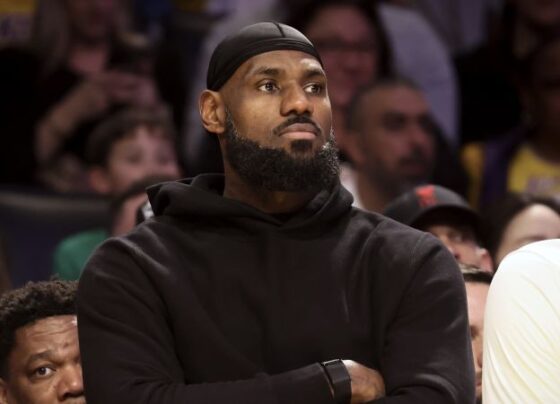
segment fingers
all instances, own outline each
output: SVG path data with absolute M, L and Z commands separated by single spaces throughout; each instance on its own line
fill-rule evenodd
M 385 394 L 385 386 L 384 381 L 380 373 L 376 370 L 369 368 L 351 360 L 345 360 L 343 361 L 349 373 L 351 378 L 352 398 L 351 403 L 364 403 L 383 397 Z

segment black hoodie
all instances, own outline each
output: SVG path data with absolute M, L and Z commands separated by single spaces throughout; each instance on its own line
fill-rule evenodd
M 128 403 L 278 403 L 335 403 L 319 362 L 336 358 L 351 359 L 382 372 L 388 396 L 378 402 L 405 403 L 470 403 L 474 401 L 474 382 L 464 286 L 454 259 L 435 238 L 378 215 L 351 208 L 351 195 L 337 184 L 331 192 L 322 191 L 300 211 L 284 221 L 223 195 L 224 179 L 219 175 L 203 175 L 189 181 L 167 183 L 148 190 L 155 216 L 125 237 L 109 239 L 95 252 L 81 278 L 78 295 L 79 331 L 87 404 Z

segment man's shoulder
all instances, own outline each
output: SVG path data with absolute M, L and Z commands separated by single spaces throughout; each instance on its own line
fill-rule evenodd
M 380 213 L 368 211 L 358 208 L 352 206 L 351 217 L 351 221 L 356 225 L 361 224 L 370 227 L 372 231 L 372 237 L 386 238 L 403 237 L 408 240 L 414 241 L 425 237 L 427 233 L 416 229 L 396 221 Z
M 381 256 L 395 257 L 395 259 L 416 260 L 434 248 L 438 249 L 442 248 L 437 239 L 430 234 L 413 228 L 396 221 L 379 213 L 366 211 L 356 208 L 352 208 L 350 228 L 358 229 L 361 231 L 369 232 L 367 238 L 367 243 L 373 251 Z

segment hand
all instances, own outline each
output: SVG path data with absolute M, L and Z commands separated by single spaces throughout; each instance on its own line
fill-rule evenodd
M 351 360 L 344 360 L 343 362 L 351 378 L 351 387 L 352 393 L 351 404 L 366 403 L 385 396 L 385 388 L 384 381 L 380 373 L 373 369 L 369 368 Z
M 84 80 L 69 91 L 69 92 L 61 101 L 54 105 L 41 121 L 39 122 L 34 143 L 34 149 L 37 160 L 41 164 L 47 163 L 61 146 L 66 138 L 70 137 L 74 132 L 75 128 L 83 122 L 96 117 L 107 111 L 111 104 L 111 100 L 106 90 L 107 85 L 105 83 L 107 80 L 105 73 L 100 74 Z
M 74 128 L 83 122 L 101 115 L 108 110 L 112 103 L 109 92 L 107 90 L 110 84 L 108 73 L 101 73 L 83 80 L 80 84 L 76 85 L 64 98 L 62 101 L 53 108 L 58 114 L 64 118 L 64 121 L 71 123 L 69 127 Z
M 116 70 L 107 73 L 106 89 L 112 101 L 119 104 L 125 104 L 143 107 L 151 107 L 157 105 L 159 101 L 159 95 L 155 83 L 150 77 Z

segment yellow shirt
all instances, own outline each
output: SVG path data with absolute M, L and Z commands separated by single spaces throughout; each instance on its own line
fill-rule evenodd
M 553 197 L 560 197 L 560 163 L 555 164 L 544 160 L 535 154 L 531 147 L 527 144 L 523 144 L 512 158 L 508 171 L 508 180 L 507 187 L 508 191 L 519 192 L 526 192 L 535 195 Z

